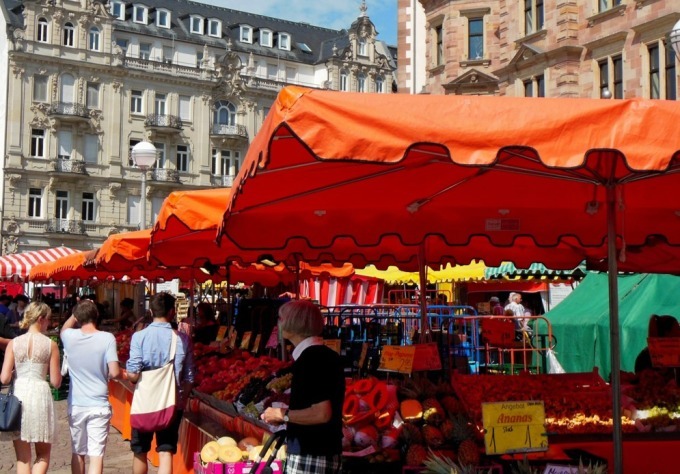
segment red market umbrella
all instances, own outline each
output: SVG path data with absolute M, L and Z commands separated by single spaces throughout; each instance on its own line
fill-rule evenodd
M 575 267 L 582 259 L 607 267 L 610 277 L 610 326 L 614 414 L 620 412 L 618 292 L 616 278 L 618 270 L 680 272 L 680 139 L 675 126 L 680 120 L 678 105 L 668 101 L 568 99 L 538 99 L 495 97 L 353 94 L 290 87 L 283 89 L 250 149 L 237 179 L 218 237 L 226 237 L 245 250 L 264 250 L 281 259 L 296 254 L 303 258 L 323 252 L 331 256 L 349 252 L 349 242 L 363 259 L 381 261 L 382 256 L 418 263 L 422 277 L 424 265 L 447 262 L 468 263 L 472 257 L 493 266 L 510 259 L 519 267 L 536 261 L 555 269 Z M 622 461 L 621 419 L 614 415 L 615 468 L 620 472 Z

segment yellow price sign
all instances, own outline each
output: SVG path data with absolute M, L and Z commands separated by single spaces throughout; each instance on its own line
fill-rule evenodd
M 226 326 L 220 326 L 217 333 L 215 341 L 221 342 L 225 337 L 227 333 L 228 327 Z
M 412 372 L 414 359 L 416 350 L 415 346 L 395 346 L 385 345 L 382 349 L 378 370 L 398 372 L 400 373 L 409 374 Z
M 491 455 L 498 454 L 521 452 L 548 451 L 548 439 L 544 424 L 545 420 L 545 411 L 543 401 L 508 401 L 506 402 L 482 403 L 482 419 L 485 432 L 484 436 L 486 453 Z

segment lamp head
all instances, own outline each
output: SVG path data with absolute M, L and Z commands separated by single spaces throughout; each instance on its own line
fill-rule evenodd
M 219 267 L 218 265 L 214 264 L 212 264 L 208 259 L 200 268 L 200 270 L 204 273 L 208 275 L 213 275 L 218 271 Z
M 274 258 L 271 254 L 265 254 L 258 257 L 258 263 L 260 263 L 266 266 L 270 267 L 274 267 L 278 265 L 278 261 L 277 263 Z
M 146 141 L 142 141 L 133 146 L 131 152 L 132 158 L 136 166 L 143 170 L 153 166 L 157 158 L 157 148 L 151 143 Z
M 673 27 L 670 33 L 670 41 L 671 45 L 675 52 L 676 56 L 680 59 L 680 19 Z

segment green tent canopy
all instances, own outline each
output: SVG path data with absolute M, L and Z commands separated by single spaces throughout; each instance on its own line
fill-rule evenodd
M 557 341 L 555 352 L 559 361 L 567 372 L 590 372 L 597 366 L 603 378 L 608 379 L 611 371 L 610 356 L 608 288 L 607 273 L 588 273 L 575 290 L 553 310 L 545 314 L 552 326 L 552 331 Z M 621 371 L 634 372 L 635 360 L 640 351 L 646 347 L 649 317 L 653 314 L 663 315 L 671 314 L 680 320 L 680 303 L 678 299 L 680 292 L 680 277 L 660 274 L 633 274 L 618 276 L 621 355 Z

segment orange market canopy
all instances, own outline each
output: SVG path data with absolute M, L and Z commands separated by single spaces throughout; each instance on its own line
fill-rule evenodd
M 537 261 L 553 269 L 571 269 L 583 262 L 608 269 L 613 398 L 613 413 L 620 413 L 620 363 L 617 270 L 679 273 L 680 265 L 680 136 L 677 132 L 680 110 L 673 101 L 511 97 L 357 94 L 284 87 L 251 146 L 237 178 L 219 235 L 246 250 L 265 250 L 279 260 L 295 255 L 303 259 L 320 254 L 342 261 L 397 265 L 406 270 L 420 268 L 420 282 L 425 283 L 425 265 L 447 262 L 465 264 L 476 258 L 496 267 L 506 260 L 524 268 Z M 614 415 L 614 456 L 616 473 L 622 468 L 621 419 Z
M 32 266 L 42 263 L 53 261 L 62 257 L 78 251 L 62 246 L 48 249 L 24 252 L 17 254 L 10 254 L 0 257 L 0 280 L 15 280 L 17 281 L 27 279 Z

